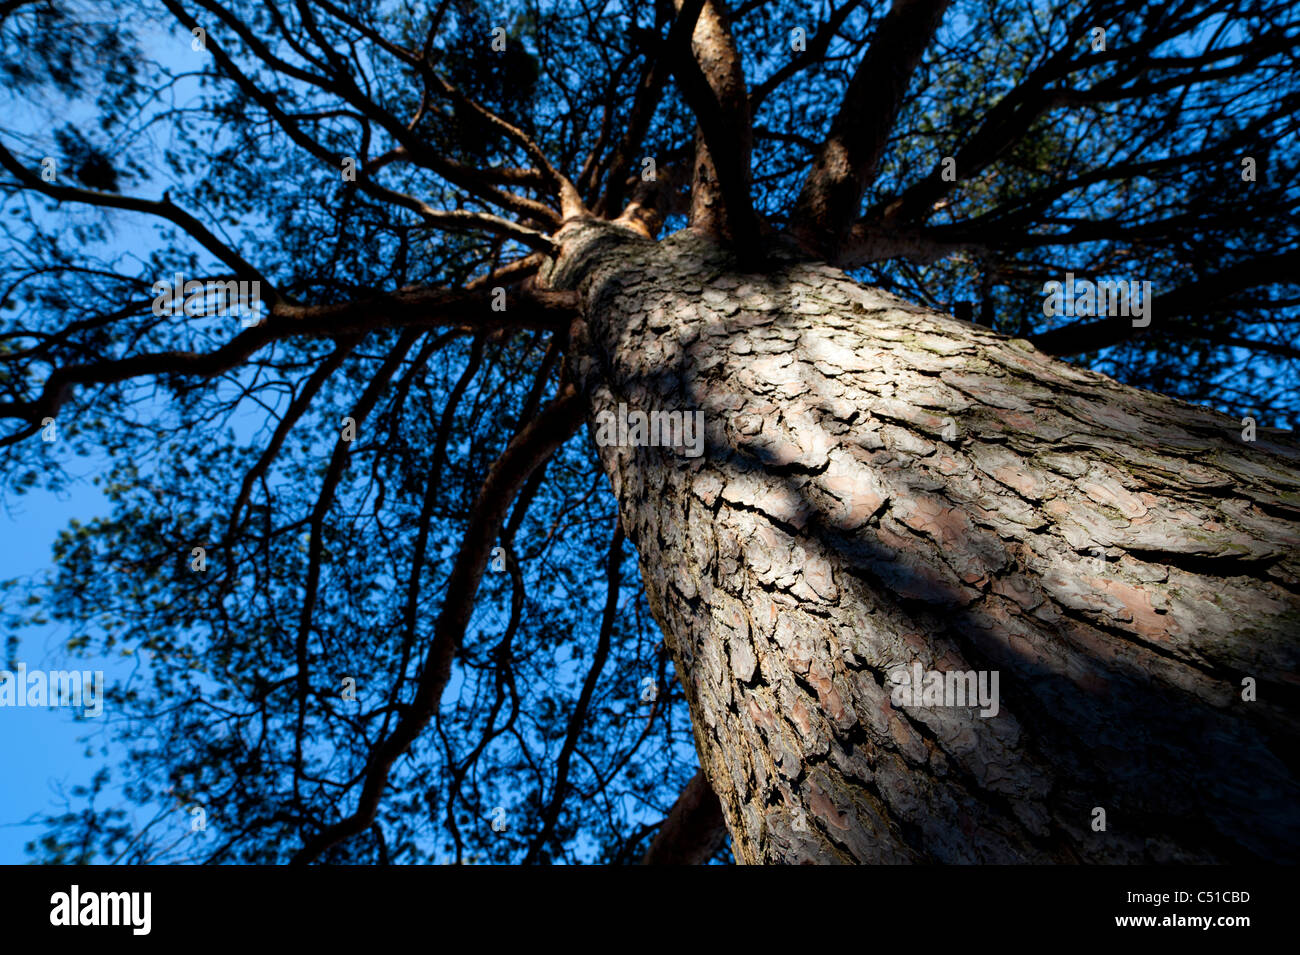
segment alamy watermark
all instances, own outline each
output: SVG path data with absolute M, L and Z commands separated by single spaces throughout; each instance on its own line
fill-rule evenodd
M 1147 281 L 1106 281 L 1076 280 L 1073 272 L 1066 272 L 1066 282 L 1048 281 L 1043 285 L 1042 292 L 1044 296 L 1043 312 L 1046 317 L 1131 316 L 1133 328 L 1147 327 L 1151 321 L 1151 283 Z
M 56 892 L 51 897 L 50 923 L 54 926 L 130 926 L 134 935 L 140 936 L 151 934 L 151 891 L 114 892 L 82 892 L 78 884 L 72 884 L 69 892 Z
M 155 296 L 152 302 L 152 313 L 158 317 L 183 315 L 193 317 L 208 315 L 238 314 L 244 328 L 256 326 L 262 319 L 260 280 L 185 280 L 182 273 L 176 272 L 171 283 L 161 280 L 154 283 L 151 289 Z
M 999 671 L 957 671 L 923 670 L 920 661 L 914 661 L 911 668 L 899 667 L 890 673 L 890 681 L 895 684 L 890 701 L 897 707 L 923 707 L 938 706 L 959 707 L 980 706 L 979 716 L 986 718 L 995 717 L 999 711 Z
M 685 456 L 695 458 L 703 454 L 704 436 L 704 414 L 703 410 L 687 411 L 657 411 L 647 412 L 636 410 L 629 412 L 625 404 L 619 403 L 617 413 L 605 409 L 597 414 L 595 439 L 598 446 L 671 447 L 683 449 Z
M 103 712 L 103 696 L 104 676 L 103 671 L 28 670 L 25 663 L 18 663 L 16 671 L 0 670 L 0 707 L 26 707 L 64 706 L 83 708 L 87 717 L 100 717 Z

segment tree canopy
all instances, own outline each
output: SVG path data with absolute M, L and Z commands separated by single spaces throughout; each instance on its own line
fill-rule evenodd
M 74 454 L 103 456 L 110 514 L 60 534 L 49 579 L 4 595 L 11 627 L 51 617 L 74 627 L 70 653 L 135 656 L 140 664 L 111 689 L 107 728 L 130 757 L 98 774 L 79 806 L 53 817 L 34 852 L 53 861 L 635 862 L 696 769 L 689 716 L 566 375 L 566 332 L 576 301 L 535 281 L 566 218 L 608 217 L 657 238 L 693 224 L 753 253 L 758 237 L 777 233 L 862 281 L 1019 338 L 1138 386 L 1294 430 L 1300 283 L 1297 168 L 1300 14 L 1290 2 L 834 2 L 480 3 L 475 0 L 10 0 L 0 4 L 7 110 L 1 133 L 4 286 L 0 296 L 0 438 L 5 494 L 63 486 Z M 1151 282 L 1150 322 L 1044 314 L 1044 286 L 1067 278 Z M 176 275 L 204 286 L 191 309 L 156 307 Z M 257 289 L 261 310 L 231 308 L 226 282 Z M 192 835 L 187 810 L 204 810 L 208 830 Z

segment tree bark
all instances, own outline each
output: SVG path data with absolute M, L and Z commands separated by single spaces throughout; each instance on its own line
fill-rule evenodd
M 572 327 L 573 368 L 594 426 L 601 412 L 703 410 L 707 443 L 699 458 L 670 447 L 597 447 L 692 712 L 700 763 L 721 802 L 738 862 L 1218 862 L 1298 859 L 1297 639 L 1300 628 L 1300 448 L 1291 437 L 1244 442 L 1239 421 L 1049 359 L 1031 346 L 864 287 L 780 243 L 768 275 L 742 274 L 719 245 L 691 230 L 657 243 L 615 225 L 578 220 L 558 234 L 562 254 L 545 272 L 552 287 L 579 291 L 585 314 Z M 998 673 L 998 711 L 895 697 L 898 672 L 918 662 L 923 671 Z
M 678 797 L 641 860 L 643 865 L 704 865 L 722 846 L 726 837 L 725 822 L 719 801 L 702 772 L 697 772 Z

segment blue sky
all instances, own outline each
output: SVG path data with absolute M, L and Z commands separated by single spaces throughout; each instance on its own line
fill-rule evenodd
M 107 718 L 77 721 L 70 710 L 54 708 L 0 708 L 0 865 L 27 862 L 23 846 L 41 833 L 42 827 L 22 824 L 43 813 L 63 809 L 58 792 L 87 782 L 100 762 L 82 759 L 88 745 L 103 745 Z M 69 463 L 69 472 L 78 478 L 64 494 L 34 490 L 21 497 L 8 497 L 0 506 L 0 580 L 39 576 L 52 567 L 51 547 L 58 533 L 73 518 L 86 522 L 109 510 L 107 501 L 91 482 L 100 462 L 83 458 Z M 63 645 L 71 634 L 67 625 L 58 623 L 21 631 L 17 657 L 30 667 L 104 669 L 108 680 L 111 662 L 98 658 L 70 661 Z

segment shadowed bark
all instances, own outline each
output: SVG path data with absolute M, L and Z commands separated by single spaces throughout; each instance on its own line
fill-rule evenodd
M 673 805 L 641 861 L 645 865 L 703 865 L 724 843 L 726 831 L 721 805 L 702 771 L 697 771 Z

